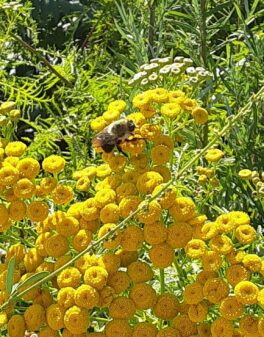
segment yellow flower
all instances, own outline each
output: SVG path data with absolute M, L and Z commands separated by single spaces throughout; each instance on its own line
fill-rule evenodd
M 110 167 L 113 172 L 117 172 L 122 171 L 127 164 L 127 158 L 126 158 L 122 155 L 114 155 L 108 162 Z
M 98 165 L 96 173 L 97 177 L 102 178 L 106 177 L 110 175 L 112 170 L 111 169 L 109 165 L 110 164 L 103 164 L 99 166 Z
M 27 272 L 31 272 L 35 271 L 38 266 L 43 262 L 43 257 L 40 256 L 37 251 L 36 248 L 32 248 L 25 254 L 24 259 L 24 265 Z
M 121 234 L 120 232 L 116 232 L 109 236 L 104 240 L 103 244 L 104 248 L 109 249 L 113 249 L 117 247 L 120 243 L 121 239 Z M 100 239 L 104 237 L 105 235 L 114 230 L 115 230 L 116 224 L 112 223 L 106 223 L 108 224 L 104 224 L 99 230 L 98 235 L 98 239 Z
M 141 323 L 136 323 L 138 324 L 134 327 L 133 336 L 134 337 L 156 337 L 157 333 L 157 329 L 156 326 L 151 323 L 147 322 L 139 322 Z
M 56 155 L 51 155 L 43 160 L 42 165 L 43 170 L 50 173 L 60 173 L 58 172 L 64 171 L 63 170 L 65 166 L 65 159 L 60 156 Z
M 21 315 L 15 314 L 9 319 L 7 329 L 8 329 L 8 333 L 10 337 L 24 337 L 26 329 L 24 317 Z
M 156 317 L 157 317 L 163 320 L 170 320 L 172 319 L 177 315 L 179 306 L 179 302 L 176 296 L 168 293 L 169 294 L 164 294 L 159 296 L 153 310 Z
M 224 318 L 230 320 L 234 320 L 240 317 L 243 313 L 244 309 L 243 304 L 239 303 L 235 297 L 231 297 L 231 296 L 224 299 L 223 299 L 220 305 L 220 315 Z
M 133 212 L 137 209 L 140 202 L 140 199 L 136 196 L 130 195 L 132 196 L 127 196 L 121 199 L 119 206 L 119 209 L 121 217 L 125 218 L 130 215 L 129 214 Z
M 141 222 L 145 224 L 149 224 L 159 221 L 162 211 L 162 209 L 158 202 L 155 199 L 148 204 L 144 203 L 146 202 L 144 201 L 140 204 L 139 205 L 139 209 L 142 205 L 143 207 L 137 214 L 137 219 Z
M 244 266 L 252 272 L 259 272 L 262 266 L 262 261 L 260 257 L 255 254 L 246 254 L 243 259 L 242 262 Z
M 95 198 L 90 198 L 83 202 L 83 205 L 81 211 L 81 215 L 86 221 L 90 221 L 95 220 L 100 217 L 99 216 L 100 212 L 95 200 Z
M 35 331 L 39 330 L 45 323 L 46 318 L 45 315 L 45 310 L 41 305 L 37 304 L 33 304 L 27 308 L 24 314 L 24 317 L 27 329 L 34 332 Z
M 75 303 L 75 298 L 74 300 L 76 290 L 72 287 L 63 287 L 58 291 L 57 298 L 58 304 L 66 309 L 74 305 Z
M 0 106 L 0 114 L 4 114 L 9 112 L 15 108 L 16 107 L 16 103 L 12 101 L 5 101 L 7 102 L 3 102 Z
M 227 253 L 226 257 L 229 263 L 233 265 L 236 264 L 241 263 L 243 259 L 246 254 L 246 252 L 241 250 L 242 251 L 233 250 L 228 254 Z
M 202 284 L 203 285 L 205 284 L 207 280 L 214 278 L 217 278 L 217 273 L 213 271 L 209 271 L 203 270 L 197 274 L 196 281 Z
M 96 118 L 91 120 L 90 126 L 93 131 L 98 132 L 102 131 L 107 125 L 107 123 L 105 119 L 104 120 L 103 116 L 100 116 Z
M 167 163 L 169 160 L 171 155 L 171 151 L 170 150 L 167 146 L 163 145 L 157 145 L 153 147 L 151 151 L 151 158 L 154 164 L 159 165 L 161 165 Z
M 191 226 L 187 223 L 182 222 L 176 223 L 174 223 L 168 227 L 167 232 L 167 242 L 171 247 L 175 249 L 178 248 L 184 248 L 191 239 L 193 234 L 193 231 Z
M 222 264 L 222 258 L 220 254 L 218 252 L 214 251 L 207 251 L 203 254 L 202 259 L 202 263 L 204 270 L 209 271 L 217 271 L 221 268 Z
M 146 120 L 144 115 L 140 112 L 135 112 L 130 114 L 126 117 L 128 120 L 132 120 L 137 127 L 138 128 L 139 128 L 144 124 L 146 123 Z
M 90 309 L 92 309 L 99 304 L 99 295 L 98 291 L 94 288 L 88 285 L 82 285 L 76 289 L 75 295 L 74 300 L 75 298 L 75 304 L 80 307 Z
M 49 208 L 47 204 L 45 202 L 41 201 L 34 201 L 30 203 L 27 208 L 27 215 L 30 220 L 34 222 L 44 221 L 47 217 L 49 213 Z
M 120 244 L 123 249 L 129 251 L 135 251 L 139 249 L 143 243 L 144 239 L 143 233 L 142 229 L 137 226 L 133 225 L 129 225 L 122 233 L 121 237 L 121 241 Z
M 178 101 L 181 106 L 181 107 L 183 110 L 188 112 L 193 110 L 196 107 L 197 103 L 195 99 L 185 98 L 184 100 L 180 99 Z
M 154 102 L 159 103 L 163 103 L 168 101 L 168 91 L 166 89 L 162 88 L 157 88 L 150 91 L 151 98 Z
M 215 304 L 221 302 L 224 298 L 228 296 L 229 292 L 229 288 L 228 286 L 222 279 L 218 278 L 209 278 L 205 283 L 203 288 L 203 292 L 206 299 Z
M 112 110 L 108 110 L 104 112 L 102 116 L 107 123 L 110 123 L 116 120 L 119 120 L 120 118 L 120 111 L 116 109 L 110 109 Z
M 245 225 L 240 225 L 240 226 L 236 228 L 235 234 L 237 239 L 241 244 L 246 245 L 244 244 L 249 244 L 255 241 L 257 234 L 255 229 L 251 226 L 247 224 L 243 224 Z
M 232 285 L 230 286 L 234 287 L 240 282 L 249 280 L 250 276 L 250 274 L 248 270 L 244 267 L 242 265 L 237 264 L 229 266 L 226 271 L 226 275 L 227 281 Z
M 185 197 L 180 197 L 176 198 L 174 203 L 172 207 L 168 208 L 171 215 L 175 221 L 187 221 L 194 217 L 196 212 L 196 207 L 192 199 Z
M 59 288 L 69 287 L 76 288 L 79 286 L 81 279 L 81 274 L 77 268 L 73 267 L 67 267 L 58 275 L 57 280 L 57 281 Z
M 197 107 L 192 110 L 192 115 L 194 119 L 195 123 L 200 124 L 198 125 L 202 125 L 206 123 L 207 123 L 208 119 L 208 113 L 206 109 L 199 107 Z
M 154 223 L 144 225 L 144 240 L 151 245 L 161 244 L 162 243 L 166 241 L 167 237 L 167 230 L 163 223 L 158 222 L 154 222 Z
M 257 302 L 258 291 L 259 291 L 257 286 L 253 283 L 249 281 L 241 281 L 235 286 L 234 291 L 236 297 L 239 302 L 243 304 L 256 304 Z
M 99 262 L 102 267 L 105 268 L 109 275 L 117 272 L 118 268 L 120 267 L 121 261 L 120 256 L 119 256 L 114 253 L 109 252 L 104 254 L 99 258 Z
M 114 290 L 116 294 L 119 294 L 127 290 L 130 284 L 130 279 L 127 273 L 123 271 L 117 271 L 117 272 L 110 276 L 109 280 L 108 278 L 108 283 Z
M 210 247 L 212 250 L 224 255 L 225 255 L 231 252 L 233 248 L 233 244 L 231 239 L 228 236 L 224 235 L 217 235 L 210 240 Z
M 138 257 L 138 253 L 136 251 L 132 252 L 128 252 L 123 250 L 124 249 L 120 249 L 115 253 L 120 257 L 121 267 L 127 267 L 132 263 L 136 261 Z
M 23 178 L 19 180 L 18 180 L 16 184 L 14 186 L 14 193 L 16 197 L 21 198 L 30 198 L 34 195 L 36 188 L 34 183 L 28 179 L 27 178 Z
M 66 238 L 59 234 L 55 234 L 50 237 L 44 242 L 44 246 L 45 250 L 49 256 L 53 256 L 53 257 L 57 258 L 65 254 L 68 250 L 68 242 Z
M 104 223 L 114 223 L 118 221 L 119 217 L 119 206 L 113 203 L 109 203 L 102 208 L 100 212 L 100 220 Z
M 32 158 L 26 158 L 19 161 L 16 167 L 18 170 L 21 177 L 30 179 L 31 180 L 35 178 L 38 174 L 40 169 L 40 165 L 39 165 L 38 161 Z
M 90 186 L 90 181 L 88 177 L 87 176 L 83 176 L 79 178 L 76 183 L 76 190 L 81 192 L 88 191 L 88 190 Z
M 14 200 L 16 201 L 11 201 L 10 205 L 9 203 L 8 211 L 10 219 L 15 221 L 19 221 L 23 219 L 26 215 L 27 207 L 25 203 L 23 201 L 19 200 Z M 3 219 L 3 216 L 1 210 L 2 205 L 0 205 L 0 218 Z M 1 219 L 0 221 L 1 223 Z
M 100 208 L 104 207 L 106 205 L 115 201 L 116 197 L 116 193 L 114 190 L 107 188 L 99 191 L 95 194 L 95 198 L 96 206 Z
M 65 309 L 61 306 L 58 304 L 53 304 L 47 308 L 46 316 L 49 327 L 54 330 L 59 330 L 63 328 L 64 326 L 64 315 Z
M 109 314 L 112 318 L 117 319 L 132 319 L 135 313 L 136 309 L 134 302 L 130 299 L 125 297 L 126 296 L 122 296 L 115 298 L 110 305 L 109 310 Z
M 184 336 L 185 337 L 193 335 L 197 332 L 197 328 L 195 323 L 191 321 L 188 315 L 179 315 L 173 319 L 172 324 L 173 328 L 177 331 L 179 332 L 180 336 Z
M 175 254 L 174 255 L 174 250 L 170 245 L 166 243 L 161 243 L 163 244 L 156 245 L 151 248 L 149 252 L 150 259 L 154 266 L 161 269 L 168 267 L 173 263 Z
M 157 298 L 155 290 L 149 285 L 145 283 L 137 283 L 132 287 L 130 291 L 129 296 L 133 301 L 134 302 L 137 309 L 145 310 L 148 309 L 153 308 L 156 302 Z
M 15 141 L 13 142 L 9 142 L 5 148 L 5 152 L 7 156 L 11 156 L 18 157 L 22 156 L 25 151 L 27 147 L 25 144 L 19 141 Z
M 49 327 L 45 327 L 44 329 L 39 332 L 38 337 L 59 337 L 58 331 L 56 331 L 52 329 Z
M 241 170 L 240 170 L 238 174 L 241 179 L 246 180 L 251 179 L 252 177 L 252 171 L 248 169 L 243 169 Z
M 258 293 L 257 302 L 258 300 L 259 307 L 260 305 L 263 309 L 264 307 L 264 289 L 261 289 Z
M 236 224 L 236 226 L 245 225 L 243 224 L 248 224 L 250 223 L 250 219 L 249 215 L 244 212 L 238 211 L 234 211 L 229 213 L 232 218 Z
M 9 261 L 12 256 L 14 256 L 16 260 L 16 262 L 20 262 L 23 261 L 26 251 L 24 244 L 18 243 L 17 244 L 11 245 L 8 249 L 6 256 L 6 260 Z
M 41 191 L 45 194 L 43 195 L 47 195 L 52 192 L 57 185 L 57 179 L 53 177 L 45 177 L 41 179 L 40 184 Z
M 217 319 L 212 323 L 211 328 L 212 337 L 216 337 L 220 336 L 231 337 L 233 336 L 233 330 L 232 323 L 228 320 L 224 318 L 221 317 Z
M 201 303 L 190 305 L 188 312 L 188 315 L 191 321 L 196 323 L 204 321 L 207 317 L 208 309 L 207 305 L 205 303 L 201 302 Z
M 58 233 L 66 237 L 68 237 L 77 233 L 79 229 L 79 221 L 73 217 L 71 216 L 63 216 L 59 218 L 56 224 L 56 229 Z
M 239 328 L 240 331 L 243 335 L 243 337 L 259 337 L 258 322 L 258 318 L 250 315 L 246 315 L 248 316 L 244 316 L 240 321 Z
M 165 328 L 161 328 L 163 329 L 159 330 L 158 335 L 157 333 L 156 337 L 179 337 L 179 335 L 178 331 L 174 329 L 171 327 L 167 327 Z
M 187 255 L 194 259 L 195 259 L 199 258 L 203 256 L 206 250 L 206 245 L 204 242 L 204 241 L 197 239 L 193 239 L 189 241 L 185 247 L 185 251 Z
M 203 323 L 201 323 L 197 326 L 198 334 L 199 337 L 211 337 L 211 325 L 209 323 L 205 322 Z
M 167 103 L 163 105 L 162 104 L 161 110 L 161 114 L 164 116 L 171 118 L 175 118 L 180 114 L 181 110 L 181 106 L 179 104 L 175 103 Z
M 134 97 L 132 101 L 133 102 L 133 106 L 137 108 L 141 108 L 140 109 L 144 107 L 150 102 L 151 98 L 151 97 L 148 93 L 144 92 L 142 93 L 141 93 L 135 96 Z
M 89 268 L 88 268 L 85 273 L 84 276 L 84 283 L 89 285 L 99 290 L 100 290 L 105 286 L 107 282 L 108 274 L 106 270 L 102 267 L 98 266 L 93 266 Z
M 219 226 L 219 231 L 224 233 L 228 233 L 232 231 L 235 227 L 236 226 L 235 222 L 230 214 L 223 214 L 219 216 L 218 216 L 216 220 L 216 222 Z
M 9 218 L 9 214 L 8 210 L 4 204 L 0 204 L 0 225 L 2 226 L 4 225 L 8 222 Z
M 206 154 L 205 157 L 205 159 L 209 162 L 218 162 L 224 155 L 224 154 L 221 150 L 217 149 L 209 149 Z
M 154 116 L 155 114 L 155 109 L 149 104 L 145 104 L 147 105 L 140 106 L 140 111 L 145 117 L 146 118 L 150 118 Z
M 132 327 L 130 327 L 127 320 L 115 319 L 106 324 L 105 328 L 105 332 L 107 337 L 131 337 L 132 335 L 133 330 Z
M 0 177 L 1 185 L 6 186 L 11 186 L 15 184 L 18 181 L 19 177 L 19 172 L 17 169 L 10 165 L 9 165 L 2 167 L 0 170 Z
M 120 113 L 124 111 L 126 107 L 126 102 L 123 100 L 116 100 L 108 104 L 108 110 L 118 110 Z
M 93 237 L 92 232 L 84 229 L 82 229 L 78 231 L 73 238 L 72 244 L 74 249 L 80 252 L 87 248 L 91 242 Z
M 100 296 L 100 300 L 99 305 L 101 308 L 109 308 L 109 307 L 112 302 L 114 298 L 115 292 L 113 288 L 109 286 L 105 286 L 102 290 L 99 291 Z
M 66 328 L 73 334 L 79 334 L 84 333 L 86 332 L 88 328 L 90 323 L 88 314 L 87 309 L 81 308 L 77 306 L 71 306 L 66 312 L 64 316 L 64 323 Z
M 156 141 L 161 135 L 161 129 L 159 125 L 149 124 L 144 124 L 140 129 L 140 134 L 143 138 L 148 140 L 151 141 Z
M 66 185 L 57 185 L 53 191 L 52 192 L 52 198 L 55 204 L 60 205 L 66 204 L 73 200 L 74 195 L 71 187 Z
M 140 261 L 135 261 L 128 265 L 127 270 L 129 276 L 131 280 L 135 283 L 147 282 L 153 278 L 153 272 L 151 268 L 147 263 Z
M 184 294 L 184 302 L 188 304 L 197 304 L 203 300 L 203 288 L 201 284 L 197 282 L 194 283 L 190 284 L 189 284 L 185 287 Z
M 120 202 L 121 202 L 121 200 L 127 196 L 131 196 L 137 194 L 137 190 L 135 184 L 131 183 L 127 182 L 129 183 L 124 183 L 117 187 L 116 191 L 117 197 L 117 201 Z
M 152 193 L 156 186 L 160 185 L 163 181 L 163 180 L 162 176 L 158 173 L 153 171 L 148 171 L 150 172 L 146 172 L 139 176 L 136 186 L 140 194 L 141 193 L 148 194 Z

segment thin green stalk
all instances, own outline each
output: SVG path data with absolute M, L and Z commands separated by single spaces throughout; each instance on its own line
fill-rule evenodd
M 201 43 L 200 47 L 201 53 L 200 53 L 204 67 L 205 66 L 206 68 L 208 63 L 207 58 L 207 40 L 206 21 L 206 0 L 201 0 L 200 5 L 200 20 L 201 18 L 200 25 L 200 43 Z
M 51 72 L 55 74 L 58 78 L 66 84 L 66 86 L 72 88 L 74 85 L 67 79 L 56 70 L 45 57 L 40 54 L 36 49 L 31 46 L 26 42 L 19 37 L 13 33 L 9 33 L 11 34 L 9 35 L 22 45 L 25 49 L 29 50 L 32 54 L 36 55 L 40 60 L 41 61 L 48 67 Z
M 229 129 L 240 119 L 245 116 L 247 112 L 251 110 L 253 104 L 257 101 L 264 98 L 264 87 L 262 87 L 257 94 L 253 94 L 249 100 L 249 101 L 233 118 L 229 118 L 227 125 L 220 131 L 216 133 L 212 140 L 201 150 L 180 170 L 165 184 L 161 190 L 150 198 L 142 205 L 136 210 L 118 224 L 115 229 L 109 232 L 95 242 L 70 260 L 67 263 L 45 277 L 44 277 L 28 288 L 18 294 L 17 292 L 14 292 L 7 301 L 0 307 L 0 311 L 4 310 L 11 304 L 17 301 L 31 290 L 52 279 L 63 270 L 71 265 L 80 258 L 84 255 L 91 251 L 101 243 L 105 240 L 109 238 L 117 231 L 121 229 L 131 220 L 152 201 L 156 199 L 161 195 L 180 177 L 201 157 L 223 136 L 224 136 Z
M 160 293 L 161 295 L 164 294 L 165 290 L 165 274 L 164 269 L 160 269 Z

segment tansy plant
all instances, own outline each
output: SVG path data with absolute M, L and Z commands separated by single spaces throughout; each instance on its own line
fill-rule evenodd
M 209 113 L 181 90 L 168 91 L 162 87 L 136 94 L 132 101 L 135 112 L 126 113 L 127 102 L 120 100 L 112 102 L 104 114 L 92 121 L 91 126 L 95 132 L 99 132 L 113 121 L 125 116 L 136 124 L 135 140 L 121 144 L 127 157 L 115 151 L 109 154 L 103 153 L 101 165 L 87 167 L 74 173 L 73 177 L 76 181 L 76 191 L 85 197 L 83 201 L 74 202 L 74 190 L 59 178 L 67 162 L 61 156 L 53 155 L 44 159 L 41 164 L 36 160 L 27 156 L 27 146 L 22 142 L 1 140 L 1 162 L 0 175 L 1 189 L 0 222 L 2 237 L 3 259 L 0 276 L 0 297 L 1 307 L 0 322 L 3 334 L 7 332 L 10 337 L 24 337 L 26 332 L 37 332 L 39 337 L 168 337 L 211 336 L 215 337 L 264 336 L 264 291 L 263 287 L 264 261 L 257 253 L 263 239 L 250 224 L 249 215 L 239 210 L 234 210 L 209 220 L 206 215 L 199 213 L 199 207 L 187 193 L 179 179 L 204 155 L 208 161 L 215 162 L 221 159 L 223 152 L 213 147 L 223 135 L 249 111 L 253 103 L 264 97 L 263 87 L 234 118 L 228 120 L 226 126 L 214 135 L 206 147 L 199 151 L 183 164 L 174 155 L 177 125 L 190 123 L 205 124 Z

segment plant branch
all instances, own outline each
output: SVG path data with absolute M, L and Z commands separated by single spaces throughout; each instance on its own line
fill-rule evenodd
M 31 53 L 35 55 L 48 67 L 50 71 L 56 75 L 60 80 L 64 82 L 66 86 L 72 88 L 74 85 L 67 79 L 57 71 L 51 63 L 34 48 L 31 46 L 26 42 L 19 37 L 13 33 L 10 33 L 10 36 L 16 40 L 19 43 L 26 49 L 30 51 Z

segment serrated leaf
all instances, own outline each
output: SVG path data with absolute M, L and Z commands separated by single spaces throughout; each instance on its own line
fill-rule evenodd
M 50 274 L 49 272 L 43 271 L 38 273 L 37 273 L 31 276 L 22 283 L 17 287 L 17 290 L 20 290 L 22 288 L 27 287 L 27 286 L 32 284 L 42 279 Z
M 11 294 L 14 282 L 14 278 L 15 264 L 15 258 L 13 257 L 12 256 L 8 264 L 6 279 L 6 291 L 9 296 Z

